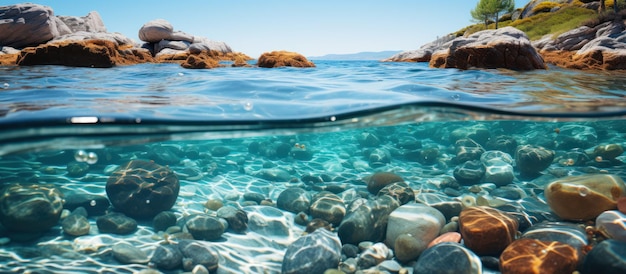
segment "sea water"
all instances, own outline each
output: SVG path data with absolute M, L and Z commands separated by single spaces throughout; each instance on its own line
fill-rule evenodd
M 276 207 L 276 200 L 285 189 L 298 187 L 314 195 L 326 190 L 339 196 L 346 206 L 358 198 L 376 197 L 367 191 L 366 178 L 377 172 L 391 172 L 402 177 L 419 199 L 426 194 L 465 205 L 467 197 L 487 199 L 487 203 L 505 201 L 528 220 L 527 227 L 541 221 L 559 221 L 544 201 L 543 187 L 552 180 L 565 176 L 604 173 L 625 177 L 621 155 L 610 161 L 594 158 L 593 149 L 602 144 L 626 145 L 626 78 L 623 72 L 585 72 L 554 68 L 536 71 L 430 69 L 426 64 L 367 61 L 316 61 L 317 68 L 222 68 L 207 70 L 187 70 L 173 64 L 150 64 L 98 69 L 45 66 L 0 68 L 0 182 L 4 188 L 16 184 L 53 186 L 65 196 L 107 197 L 105 187 L 117 168 L 132 160 L 146 160 L 172 169 L 180 183 L 180 191 L 171 210 L 179 220 L 199 214 L 217 215 L 208 201 L 236 207 L 247 213 L 248 227 L 242 234 L 228 230 L 209 245 L 219 253 L 218 273 L 279 273 L 286 248 L 305 233 L 305 227 L 296 221 L 299 215 Z M 131 273 L 156 267 L 149 263 L 121 264 L 112 254 L 112 247 L 119 242 L 131 243 L 151 257 L 159 245 L 167 244 L 170 236 L 153 228 L 152 220 L 139 218 L 137 231 L 123 235 L 99 232 L 95 216 L 87 216 L 91 226 L 87 235 L 71 236 L 63 232 L 60 223 L 43 232 L 31 233 L 0 228 L 0 272 L 107 273 Z M 526 145 L 540 146 L 555 151 L 554 161 L 537 176 L 522 176 L 516 168 L 511 185 L 497 186 L 483 179 L 474 183 L 480 190 L 466 184 L 451 186 L 458 163 L 457 140 L 469 138 L 486 150 L 500 150 L 515 158 L 515 147 Z M 518 197 L 494 198 L 488 192 L 503 186 Z M 513 148 L 493 145 L 493 141 L 503 136 L 515 142 Z M 182 267 L 160 271 L 170 273 L 183 272 Z M 264 198 L 263 202 L 245 198 L 256 195 Z

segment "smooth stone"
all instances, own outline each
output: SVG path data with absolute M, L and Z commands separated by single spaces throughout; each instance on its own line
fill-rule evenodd
M 518 222 L 516 218 L 507 213 L 493 208 L 481 206 L 467 207 L 460 213 L 459 218 L 460 231 L 465 245 L 467 247 L 479 255 L 499 255 L 509 244 L 515 240 L 518 228 Z
M 416 202 L 424 204 L 434 208 L 440 211 L 446 218 L 446 220 L 449 220 L 455 216 L 459 215 L 464 206 L 463 202 L 461 200 L 452 198 L 438 193 L 426 193 L 422 192 L 415 195 Z
M 262 169 L 254 174 L 254 176 L 263 179 L 273 182 L 287 182 L 291 181 L 294 176 L 291 175 L 287 170 L 277 167 L 272 167 L 274 168 L 266 168 Z
M 523 190 L 517 188 L 509 187 L 499 187 L 489 192 L 490 196 L 498 197 L 510 200 L 518 200 L 522 198 L 522 196 Z
M 113 245 L 112 250 L 113 255 L 116 260 L 123 264 L 145 264 L 149 262 L 148 255 L 144 251 L 137 247 L 128 243 L 120 242 Z
M 481 155 L 480 160 L 483 164 L 488 165 L 490 161 L 498 160 L 509 164 L 513 164 L 513 159 L 510 154 L 501 151 L 495 150 L 488 150 L 490 151 L 486 151 Z
M 72 236 L 80 236 L 89 234 L 90 229 L 91 227 L 89 222 L 87 219 L 87 211 L 82 207 L 77 208 L 61 222 L 62 229 L 65 233 Z
M 617 208 L 617 200 L 619 197 L 626 196 L 626 186 L 621 178 L 615 175 L 601 174 L 591 174 L 593 175 L 570 176 L 558 179 L 546 185 L 544 192 L 547 202 L 554 213 L 564 220 L 587 220 L 594 219 L 601 213 L 607 210 L 612 210 Z
M 394 248 L 396 239 L 400 234 L 408 234 L 416 238 L 419 242 L 421 247 L 411 251 L 418 256 L 426 248 L 428 244 L 439 235 L 439 232 L 446 223 L 445 218 L 442 213 L 435 209 L 426 205 L 415 203 L 410 203 L 397 208 L 389 215 L 387 228 L 385 242 L 389 247 Z
M 455 161 L 461 164 L 465 162 L 470 161 L 479 160 L 481 156 L 485 151 L 480 144 L 475 141 L 471 139 L 463 138 L 465 139 L 460 139 L 455 142 L 456 152 L 456 156 Z
M 264 200 L 265 200 L 265 196 L 262 194 L 254 192 L 247 192 L 243 194 L 243 199 L 247 201 L 253 201 L 259 204 Z
M 576 124 L 568 124 L 560 127 L 559 130 L 559 134 L 556 136 L 555 141 L 558 149 L 563 150 L 567 150 L 575 148 L 580 148 L 585 149 L 590 147 L 597 143 L 597 132 L 593 127 Z
M 447 232 L 440 235 L 436 238 L 431 241 L 428 245 L 427 248 L 429 248 L 437 244 L 445 242 L 460 243 L 460 242 L 462 238 L 461 234 L 457 232 Z
M 351 244 L 344 244 L 342 247 L 342 254 L 349 258 L 356 258 L 358 255 L 360 250 L 359 250 L 358 246 Z
M 79 207 L 83 207 L 87 210 L 88 216 L 100 216 L 105 214 L 110 205 L 109 200 L 105 196 L 89 194 L 71 194 L 66 196 L 65 197 L 64 208 L 72 211 L 73 210 Z
M 167 21 L 163 19 L 155 19 L 157 20 L 150 21 L 145 24 L 140 28 L 139 32 L 139 36 L 140 40 L 147 42 L 151 42 L 155 43 L 164 40 L 169 40 L 173 32 L 173 28 L 171 24 Z
M 372 200 L 358 199 L 352 202 L 348 208 L 348 212 L 338 228 L 337 232 L 342 243 L 358 244 L 364 241 L 382 241 L 385 236 L 385 232 L 387 228 L 387 222 L 389 214 L 399 206 L 397 200 L 387 195 L 384 195 Z
M 530 145 L 523 145 L 518 148 L 516 152 L 516 164 L 518 169 L 523 176 L 535 176 L 539 174 L 551 165 L 554 158 L 555 152 L 540 146 Z
M 377 196 L 387 195 L 396 198 L 398 202 L 402 205 L 415 201 L 415 194 L 413 190 L 407 183 L 403 182 L 396 182 L 391 184 L 387 185 L 378 192 Z
M 313 157 L 313 152 L 302 145 L 302 147 L 294 147 L 291 149 L 290 156 L 294 158 L 295 160 L 306 161 L 310 161 Z
M 404 263 L 407 263 L 414 260 L 420 255 L 413 251 L 416 250 L 422 250 L 422 251 L 426 249 L 422 242 L 421 242 L 410 234 L 402 234 L 395 238 L 394 245 L 395 248 L 394 251 L 397 261 Z
M 14 231 L 29 233 L 46 231 L 57 224 L 63 210 L 63 195 L 57 188 L 48 185 L 30 184 L 26 185 L 16 184 L 6 184 L 0 192 L 0 221 L 4 227 Z
M 381 143 L 380 138 L 375 135 L 375 134 L 368 132 L 362 132 L 361 134 L 356 136 L 357 142 L 363 147 L 378 147 Z
M 190 217 L 186 222 L 185 226 L 191 235 L 197 240 L 205 240 L 209 241 L 216 240 L 220 238 L 224 232 L 226 228 L 222 222 L 217 218 L 206 215 L 196 215 Z
M 209 274 L 209 270 L 205 267 L 202 265 L 196 265 L 191 271 L 192 274 Z
M 227 147 L 223 146 L 214 146 L 216 147 L 212 147 L 210 150 L 211 155 L 215 157 L 224 157 L 230 154 L 231 150 Z
M 579 251 L 579 258 L 583 257 L 584 248 L 588 245 L 587 235 L 584 229 L 578 225 L 564 222 L 543 222 L 534 225 L 528 229 L 522 234 L 521 238 L 528 238 L 548 242 L 555 241 L 570 245 Z
M 617 144 L 609 144 L 605 145 L 600 145 L 595 148 L 593 152 L 594 156 L 596 157 L 600 157 L 604 160 L 613 160 L 617 157 L 623 154 L 624 150 L 621 145 Z
M 357 266 L 362 269 L 366 269 L 377 265 L 388 259 L 390 254 L 390 250 L 385 244 L 381 243 L 376 243 L 366 249 L 358 256 L 357 261 Z
M 581 273 L 586 274 L 598 273 L 609 274 L 617 274 L 626 273 L 626 243 L 610 239 L 603 241 L 597 245 L 586 255 L 581 268 Z
M 512 273 L 571 273 L 575 271 L 579 261 L 578 252 L 571 246 L 555 241 L 549 242 L 532 239 L 527 239 L 523 238 L 515 241 L 508 246 L 502 253 L 500 257 L 500 269 L 503 274 Z
M 245 211 L 236 208 L 232 206 L 224 206 L 217 211 L 217 217 L 224 219 L 228 222 L 228 228 L 232 230 L 237 233 L 244 233 L 247 229 L 248 217 Z
M 374 150 L 370 152 L 368 159 L 369 166 L 373 168 L 377 168 L 382 167 L 391 162 L 391 157 L 390 152 L 385 149 L 377 148 L 374 149 Z
M 90 165 L 85 162 L 79 162 L 73 161 L 69 163 L 68 163 L 66 168 L 67 170 L 67 175 L 71 177 L 82 177 L 86 175 L 89 171 Z
M 461 139 L 471 139 L 479 143 L 483 144 L 487 142 L 491 135 L 488 127 L 484 124 L 472 124 L 474 125 L 465 126 L 454 130 L 450 133 L 449 140 L 453 143 Z
M 288 221 L 284 212 L 272 206 L 258 205 L 260 206 L 249 206 L 243 209 L 247 212 L 249 218 L 248 227 L 249 230 L 268 237 L 287 237 L 291 235 L 290 230 L 291 225 Z
M 176 216 L 173 212 L 169 211 L 163 211 L 156 215 L 153 219 L 153 229 L 158 232 L 159 231 L 164 231 L 168 229 L 168 228 L 176 225 L 177 220 Z
M 386 186 L 398 182 L 404 182 L 404 179 L 398 175 L 390 172 L 379 172 L 372 175 L 365 179 L 367 186 L 367 190 L 371 193 L 376 195 L 378 192 Z
M 339 263 L 339 270 L 344 272 L 345 273 L 349 274 L 354 273 L 356 272 L 358 268 L 356 258 L 351 257 Z
M 167 244 L 169 245 L 158 245 L 155 250 L 150 260 L 157 268 L 167 270 L 173 270 L 181 267 L 183 260 L 183 254 L 179 249 L 178 245 Z
M 133 218 L 128 217 L 121 213 L 111 213 L 97 218 L 96 222 L 98 229 L 100 233 L 107 233 L 124 235 L 134 233 L 137 229 L 137 223 Z
M 622 242 L 626 242 L 626 215 L 616 210 L 612 210 L 601 213 L 596 219 L 596 228 L 601 231 L 605 233 L 610 238 Z
M 514 179 L 514 169 L 511 164 L 501 160 L 497 159 L 493 159 L 483 162 L 485 167 L 484 180 L 486 182 L 491 182 L 499 186 L 504 186 L 512 183 Z
M 322 192 L 316 196 L 314 201 L 311 205 L 309 210 L 312 217 L 322 219 L 334 225 L 332 226 L 338 226 L 341 222 L 346 214 L 346 210 L 345 205 L 341 198 L 338 196 L 329 192 Z
M 465 274 L 471 274 L 482 273 L 482 264 L 480 258 L 470 250 L 458 244 L 445 242 L 434 246 L 425 250 L 420 256 L 416 263 L 415 262 L 413 273 L 416 274 L 421 274 L 440 273 L 444 269 L 446 273 Z
M 219 265 L 219 258 L 220 260 L 219 252 L 215 248 L 211 247 L 209 243 L 202 241 L 184 240 L 180 240 L 178 245 L 183 257 L 183 269 L 186 271 L 191 271 L 195 266 L 200 265 L 206 268 L 209 272 L 213 273 L 216 272 Z
M 485 174 L 485 168 L 483 164 L 478 160 L 468 160 L 459 165 L 454 169 L 453 174 L 454 178 L 461 184 L 466 186 L 473 185 L 480 182 Z
M 278 197 L 276 202 L 278 208 L 287 211 L 294 213 L 305 212 L 309 213 L 309 208 L 311 204 L 311 195 L 305 190 L 301 188 L 291 187 L 293 188 L 288 188 L 281 192 Z
M 131 160 L 114 171 L 107 180 L 106 189 L 106 193 L 116 210 L 134 218 L 145 219 L 150 219 L 161 212 L 171 209 L 178 197 L 180 186 L 178 178 L 175 173 L 169 167 L 159 165 L 151 161 L 139 160 Z
M 490 150 L 492 150 L 501 151 L 510 155 L 512 155 L 515 153 L 518 146 L 516 139 L 511 136 L 505 135 L 499 135 L 494 138 L 491 138 L 486 144 L 486 148 Z
M 338 267 L 341 259 L 341 243 L 335 234 L 325 229 L 318 229 L 312 233 L 301 237 L 288 246 L 284 256 L 281 270 L 283 274 L 310 273 L 323 273 L 325 270 Z
M 378 264 L 377 268 L 381 270 L 386 271 L 393 273 L 399 273 L 402 269 L 402 265 L 401 265 L 397 262 L 393 260 L 386 260 Z

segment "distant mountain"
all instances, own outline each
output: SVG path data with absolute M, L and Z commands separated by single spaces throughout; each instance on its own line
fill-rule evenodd
M 322 56 L 316 56 L 306 57 L 310 60 L 380 60 L 388 58 L 402 51 L 381 51 L 379 52 L 362 52 L 350 54 L 330 54 Z

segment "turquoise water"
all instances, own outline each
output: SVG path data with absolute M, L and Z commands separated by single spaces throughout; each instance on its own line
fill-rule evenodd
M 91 69 L 50 66 L 0 68 L 0 181 L 6 187 L 17 183 L 51 185 L 66 197 L 107 197 L 105 186 L 121 165 L 141 158 L 172 169 L 180 183 L 180 191 L 171 209 L 180 223 L 186 217 L 198 214 L 217 215 L 206 201 L 219 202 L 242 210 L 248 215 L 248 227 L 243 234 L 227 230 L 218 241 L 207 241 L 219 254 L 218 273 L 279 273 L 286 248 L 303 234 L 306 227 L 297 223 L 298 215 L 275 205 L 284 189 L 299 187 L 313 196 L 323 191 L 335 193 L 347 207 L 358 198 L 374 199 L 376 195 L 368 193 L 366 180 L 376 172 L 391 172 L 402 177 L 415 194 L 417 201 L 435 206 L 434 199 L 464 207 L 472 200 L 520 215 L 520 232 L 542 221 L 560 221 L 543 198 L 543 186 L 558 178 L 588 174 L 612 174 L 624 178 L 622 156 L 598 160 L 594 149 L 603 144 L 626 146 L 625 104 L 626 78 L 623 72 L 584 72 L 551 68 L 546 71 L 518 72 L 503 70 L 475 70 L 431 69 L 425 64 L 366 61 L 316 61 L 317 68 L 299 69 L 224 68 L 208 70 L 187 70 L 173 64 L 151 64 L 105 69 Z M 138 230 L 122 235 L 99 232 L 95 214 L 87 217 L 91 227 L 85 236 L 69 236 L 59 223 L 42 232 L 30 233 L 0 227 L 0 272 L 131 273 L 157 267 L 149 263 L 122 263 L 112 255 L 112 246 L 124 241 L 140 248 L 149 258 L 169 236 L 155 230 L 151 218 L 138 218 Z M 554 152 L 554 159 L 549 167 L 532 176 L 520 174 L 516 162 L 511 182 L 500 186 L 484 178 L 471 183 L 453 184 L 455 169 L 461 166 L 458 140 L 469 138 L 486 151 L 503 151 L 515 159 L 517 146 L 541 146 Z M 513 146 L 498 145 L 499 138 L 515 141 Z M 182 273 L 183 266 L 171 270 L 159 268 L 164 273 Z M 248 197 L 260 194 L 266 200 L 263 204 Z M 401 265 L 412 270 L 412 262 Z M 183 236 L 171 233 L 174 241 Z M 498 271 L 482 266 L 487 273 Z M 445 217 L 449 223 L 454 214 Z

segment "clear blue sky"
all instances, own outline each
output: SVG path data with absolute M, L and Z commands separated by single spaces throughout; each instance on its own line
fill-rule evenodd
M 29 2 L 45 5 L 52 7 L 56 15 L 83 16 L 94 10 L 99 12 L 108 31 L 121 33 L 139 42 L 137 33 L 141 26 L 148 21 L 160 18 L 168 20 L 175 29 L 214 40 L 226 42 L 235 51 L 242 52 L 256 58 L 263 52 L 275 50 L 285 50 L 298 52 L 306 56 L 315 56 L 333 53 L 353 53 L 365 51 L 404 50 L 417 49 L 421 45 L 471 24 L 470 10 L 474 8 L 478 0 L 451 0 L 447 1 L 405 0 L 310 0 L 306 1 L 292 0 L 204 0 L 182 1 L 134 0 L 123 1 L 117 0 L 88 1 L 84 0 L 44 0 L 12 1 L 0 0 L 0 6 Z M 527 4 L 529 0 L 518 0 L 515 5 L 519 7 Z

